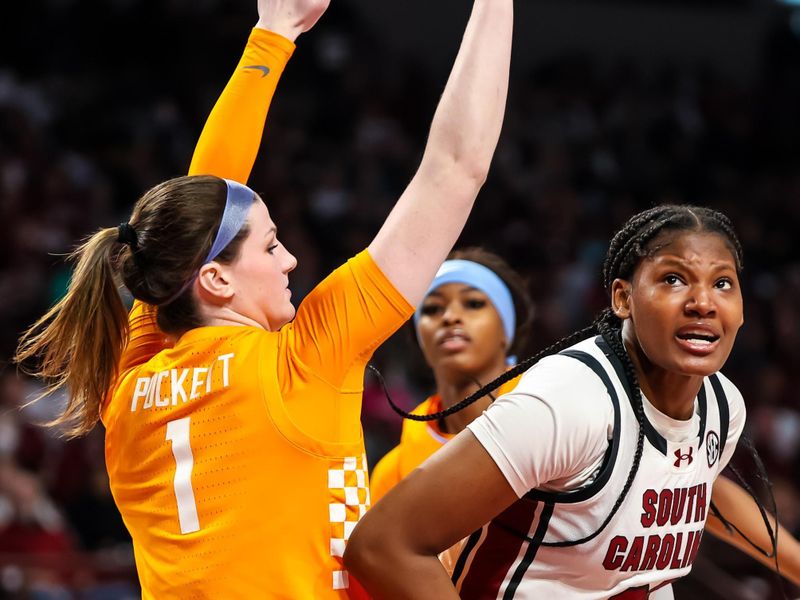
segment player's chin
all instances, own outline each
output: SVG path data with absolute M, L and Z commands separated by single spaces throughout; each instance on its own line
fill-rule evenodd
M 288 304 L 280 318 L 280 328 L 291 322 L 295 318 L 296 314 L 296 309 L 292 304 Z
M 692 356 L 681 356 L 676 362 L 674 370 L 684 375 L 691 376 L 707 377 L 719 371 L 723 366 L 727 358 L 727 353 L 723 356 L 716 354 L 702 357 Z
M 452 353 L 442 357 L 438 364 L 443 367 L 453 372 L 455 376 L 459 378 L 465 374 L 481 372 L 483 365 L 481 359 L 469 352 L 460 352 L 456 353 Z M 480 382 L 484 384 L 489 382 Z

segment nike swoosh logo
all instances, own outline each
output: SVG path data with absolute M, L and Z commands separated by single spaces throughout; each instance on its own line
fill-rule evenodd
M 243 69 L 258 70 L 262 72 L 262 78 L 269 74 L 270 70 L 267 66 L 263 65 L 252 65 L 248 66 L 244 66 Z

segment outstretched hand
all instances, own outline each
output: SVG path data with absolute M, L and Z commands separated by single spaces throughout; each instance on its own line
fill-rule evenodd
M 277 33 L 294 42 L 300 34 L 311 29 L 329 6 L 331 0 L 258 0 L 258 7 L 259 19 L 256 27 Z

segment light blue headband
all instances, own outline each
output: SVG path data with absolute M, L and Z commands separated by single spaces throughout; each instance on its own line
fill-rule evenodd
M 254 200 L 255 192 L 245 185 L 228 179 L 224 179 L 227 187 L 226 203 L 217 234 L 210 250 L 204 261 L 204 265 L 215 259 L 237 235 L 246 221 L 248 213 Z
M 474 287 L 487 295 L 501 318 L 509 347 L 513 344 L 516 321 L 516 315 L 512 296 L 507 286 L 499 276 L 487 267 L 476 262 L 460 259 L 446 260 L 439 269 L 433 281 L 426 292 L 425 298 L 440 286 L 450 283 L 461 283 Z M 415 326 L 417 325 L 422 312 L 424 301 L 417 307 L 414 317 Z
M 249 210 L 255 198 L 255 192 L 248 187 L 232 180 L 223 179 L 227 185 L 226 202 L 218 231 L 211 248 L 203 263 L 207 264 L 217 257 L 237 235 L 246 221 Z M 193 283 L 198 275 L 197 271 L 178 291 L 159 306 L 165 306 L 173 302 L 185 292 Z

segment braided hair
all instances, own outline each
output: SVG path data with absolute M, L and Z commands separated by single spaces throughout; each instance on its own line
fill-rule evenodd
M 633 215 L 613 237 L 603 264 L 603 285 L 609 296 L 614 279 L 630 279 L 642 258 L 654 255 L 658 250 L 667 244 L 666 233 L 697 232 L 717 233 L 726 241 L 734 256 L 737 272 L 743 269 L 742 250 L 741 245 L 730 221 L 724 214 L 708 208 L 683 205 L 662 205 Z M 610 308 L 605 308 L 591 324 L 565 337 L 523 361 L 457 404 L 438 412 L 424 415 L 412 414 L 402 410 L 389 399 L 393 409 L 405 419 L 423 421 L 435 420 L 458 412 L 523 373 L 543 358 L 552 355 L 593 335 L 601 335 L 617 355 L 625 367 L 626 376 L 635 396 L 640 395 L 636 403 L 641 404 L 640 390 L 634 366 L 620 340 L 621 321 Z
M 731 222 L 726 215 L 710 208 L 686 205 L 661 205 L 636 214 L 613 236 L 603 264 L 602 274 L 604 287 L 610 295 L 613 282 L 617 279 L 631 279 L 641 260 L 654 255 L 677 235 L 688 232 L 717 234 L 724 240 L 733 255 L 737 273 L 743 270 L 743 254 L 741 245 Z M 457 404 L 435 413 L 420 415 L 404 411 L 393 402 L 384 384 L 384 391 L 393 409 L 404 418 L 419 421 L 437 420 L 458 412 L 521 374 L 543 358 L 557 353 L 593 335 L 600 335 L 620 360 L 632 395 L 633 404 L 639 427 L 637 445 L 631 470 L 620 494 L 611 511 L 597 531 L 579 540 L 545 543 L 550 546 L 572 546 L 591 540 L 607 526 L 622 504 L 638 471 L 644 447 L 644 426 L 645 418 L 641 390 L 635 367 L 624 346 L 621 336 L 622 322 L 610 308 L 605 308 L 590 325 L 565 337 L 517 365 Z M 759 505 L 772 541 L 777 564 L 777 541 L 760 501 Z M 756 450 L 749 445 L 749 449 L 757 459 Z M 757 467 L 762 463 L 756 460 Z M 762 479 L 767 475 L 761 472 Z

